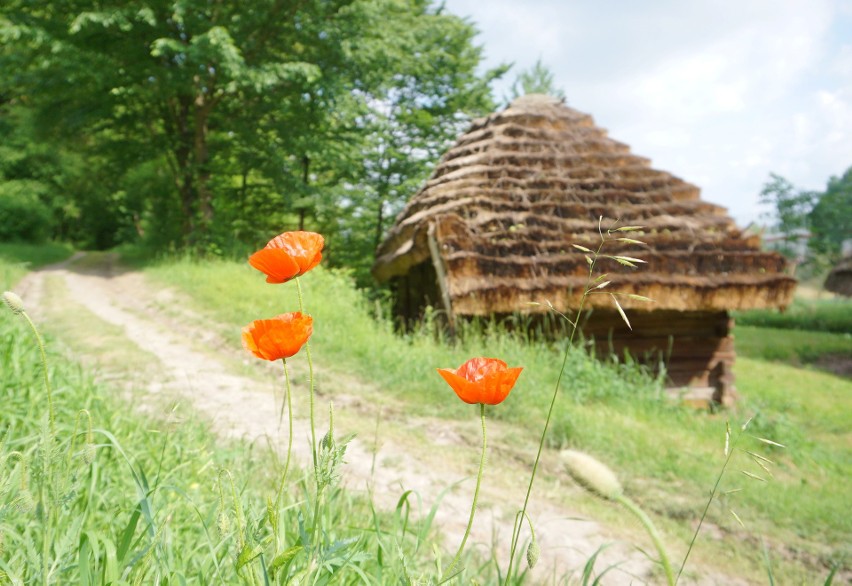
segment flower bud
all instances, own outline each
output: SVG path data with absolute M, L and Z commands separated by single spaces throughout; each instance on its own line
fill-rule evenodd
M 589 455 L 582 452 L 571 450 L 563 450 L 560 456 L 569 474 L 581 485 L 588 490 L 595 493 L 604 498 L 613 500 L 622 495 L 623 489 L 618 479 L 613 471 L 601 462 Z
M 25 309 L 22 299 L 16 294 L 10 291 L 5 291 L 2 296 L 5 303 L 11 310 L 11 311 L 17 315 L 23 313 Z
M 526 556 L 527 562 L 530 569 L 534 568 L 539 559 L 540 555 L 540 548 L 536 540 L 534 538 L 530 543 L 527 549 Z

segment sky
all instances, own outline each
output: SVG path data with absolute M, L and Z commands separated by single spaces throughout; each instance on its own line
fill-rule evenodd
M 651 159 L 652 167 L 664 170 L 700 187 L 703 199 L 726 207 L 741 227 L 759 219 L 765 208 L 758 204 L 759 192 L 774 172 L 800 188 L 823 191 L 830 177 L 842 175 L 852 164 L 852 0 L 445 0 L 446 11 L 468 18 L 480 32 L 475 42 L 484 48 L 483 69 L 513 62 L 512 70 L 495 87 L 497 97 L 506 97 L 517 73 L 530 68 L 539 60 L 553 72 L 556 86 L 564 91 L 569 106 L 593 116 L 597 125 L 608 130 L 610 138 L 629 144 L 633 153 Z

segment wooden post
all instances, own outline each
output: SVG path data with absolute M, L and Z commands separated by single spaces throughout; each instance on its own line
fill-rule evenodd
M 431 222 L 427 234 L 428 244 L 432 261 L 439 287 L 450 330 L 450 334 L 453 338 L 455 334 L 454 316 L 446 278 L 446 271 L 437 241 L 435 237 L 435 224 Z

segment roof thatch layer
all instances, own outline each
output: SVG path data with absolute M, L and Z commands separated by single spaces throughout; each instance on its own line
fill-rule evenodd
M 834 293 L 848 297 L 852 297 L 852 257 L 847 257 L 839 262 L 829 273 L 824 284 L 825 289 Z
M 555 98 L 533 95 L 516 99 L 507 109 L 476 121 L 444 156 L 428 181 L 404 208 L 378 251 L 372 274 L 381 281 L 404 275 L 419 263 L 430 262 L 443 274 L 445 293 L 456 315 L 543 311 L 544 307 L 526 304 L 547 300 L 561 310 L 577 307 L 589 271 L 584 253 L 570 246 L 575 243 L 593 249 L 599 244 L 598 218 L 619 219 L 619 225 L 643 225 L 636 238 L 647 243 L 646 247 L 620 243 L 607 251 L 641 258 L 649 262 L 636 272 L 613 262 L 603 267 L 620 291 L 654 298 L 652 306 L 623 297 L 624 305 L 644 310 L 712 311 L 787 306 L 796 281 L 784 272 L 787 264 L 781 255 L 759 251 L 759 237 L 743 235 L 723 208 L 699 199 L 699 188 L 667 173 L 651 168 L 649 160 L 632 154 L 628 146 L 609 138 L 590 116 L 569 108 Z M 592 296 L 592 305 L 612 305 L 607 296 Z

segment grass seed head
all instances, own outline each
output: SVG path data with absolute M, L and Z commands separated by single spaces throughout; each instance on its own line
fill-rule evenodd
M 23 302 L 21 298 L 16 294 L 10 291 L 5 291 L 3 294 L 3 300 L 5 304 L 9 307 L 11 311 L 17 315 L 22 314 L 25 310 Z
M 220 510 L 217 516 L 217 528 L 221 537 L 227 536 L 230 531 L 230 518 L 225 510 Z
M 19 493 L 19 495 L 13 502 L 15 508 L 22 514 L 27 514 L 35 509 L 35 501 L 32 494 L 29 490 L 25 489 Z
M 530 543 L 527 549 L 526 556 L 527 562 L 530 569 L 534 568 L 538 561 L 540 557 L 541 552 L 537 540 L 533 539 Z
M 563 450 L 560 455 L 567 470 L 574 479 L 586 489 L 604 498 L 613 500 L 622 495 L 623 489 L 616 475 L 610 468 L 591 456 L 582 452 L 571 450 Z
M 82 458 L 84 463 L 88 465 L 92 464 L 95 459 L 96 453 L 96 445 L 88 441 L 84 446 L 82 453 Z

